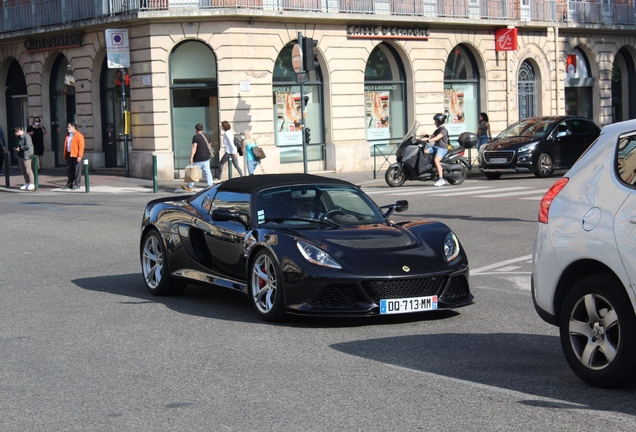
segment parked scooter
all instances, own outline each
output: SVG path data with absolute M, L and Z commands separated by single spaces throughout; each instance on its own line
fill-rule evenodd
M 397 162 L 389 166 L 385 174 L 385 180 L 390 187 L 399 187 L 407 180 L 429 180 L 436 181 L 440 177 L 433 161 L 434 155 L 423 153 L 428 144 L 427 135 L 421 139 L 417 138 L 416 133 L 420 123 L 415 121 L 404 137 L 396 153 Z M 469 132 L 463 132 L 458 139 L 460 146 L 449 151 L 441 160 L 444 178 L 450 185 L 459 185 L 466 179 L 469 167 L 469 162 L 464 156 L 465 149 L 474 147 L 478 141 L 477 135 Z

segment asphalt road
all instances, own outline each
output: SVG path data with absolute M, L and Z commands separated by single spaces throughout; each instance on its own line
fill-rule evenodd
M 191 285 L 182 296 L 156 299 L 146 292 L 139 268 L 139 225 L 148 194 L 0 194 L 0 410 L 0 431 L 183 431 L 416 430 L 514 430 L 527 431 L 634 430 L 636 426 L 635 387 L 614 391 L 590 388 L 577 379 L 567 365 L 560 348 L 557 328 L 544 323 L 535 313 L 530 296 L 531 252 L 540 197 L 556 179 L 515 176 L 496 181 L 474 178 L 460 186 L 435 188 L 429 183 L 407 183 L 403 188 L 374 187 L 365 189 L 381 206 L 402 198 L 410 200 L 410 209 L 396 218 L 433 217 L 454 228 L 469 256 L 475 304 L 452 312 L 370 319 L 293 319 L 281 325 L 260 322 L 242 294 Z

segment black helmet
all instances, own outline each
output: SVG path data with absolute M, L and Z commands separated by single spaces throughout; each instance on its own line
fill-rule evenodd
M 438 113 L 434 115 L 433 119 L 441 125 L 445 123 L 447 118 L 447 116 L 443 114 L 439 113 Z

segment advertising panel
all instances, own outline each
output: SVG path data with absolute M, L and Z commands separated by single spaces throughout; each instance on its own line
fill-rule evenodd
M 366 124 L 366 134 L 367 140 L 389 139 L 391 135 L 390 108 L 391 92 L 397 90 L 397 85 L 370 85 L 365 87 Z

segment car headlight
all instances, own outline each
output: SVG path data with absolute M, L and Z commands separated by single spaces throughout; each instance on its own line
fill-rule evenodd
M 303 241 L 297 240 L 296 245 L 302 255 L 305 259 L 311 263 L 322 266 L 330 268 L 341 269 L 341 265 L 327 253 L 320 249 L 314 246 Z
M 529 152 L 533 150 L 535 150 L 534 149 L 538 143 L 539 142 L 535 142 L 535 143 L 526 144 L 518 149 L 518 153 Z
M 460 252 L 460 246 L 457 238 L 455 234 L 451 231 L 445 237 L 443 246 L 444 254 L 445 259 L 449 262 L 456 259 Z

